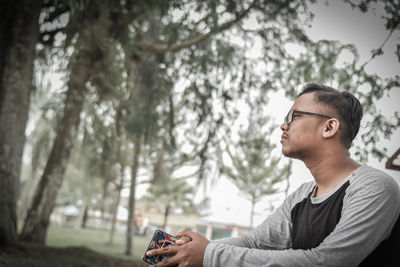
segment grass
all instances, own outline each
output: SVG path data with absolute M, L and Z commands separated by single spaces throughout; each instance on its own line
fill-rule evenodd
M 50 226 L 47 235 L 46 245 L 56 247 L 83 246 L 91 249 L 97 252 L 122 259 L 140 261 L 145 251 L 150 239 L 149 237 L 135 236 L 133 238 L 133 255 L 131 256 L 124 255 L 126 239 L 124 234 L 115 232 L 113 245 L 106 244 L 109 239 L 109 231 L 90 228 L 88 229 L 75 229 L 71 227 L 66 227 Z

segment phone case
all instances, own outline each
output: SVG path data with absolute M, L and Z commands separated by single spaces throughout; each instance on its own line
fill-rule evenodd
M 143 258 L 144 261 L 150 264 L 155 264 L 167 258 L 172 257 L 170 256 L 165 256 L 161 255 L 153 256 L 150 257 L 146 256 L 147 251 L 154 249 L 157 249 L 162 248 L 168 246 L 174 246 L 177 244 L 175 243 L 178 239 L 178 238 L 164 232 L 160 230 L 156 230 L 150 242 Z

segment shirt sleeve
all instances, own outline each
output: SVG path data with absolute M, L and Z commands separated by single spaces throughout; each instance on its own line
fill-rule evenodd
M 212 242 L 218 244 L 232 245 L 238 247 L 248 248 L 253 249 L 272 249 L 270 250 L 279 249 L 283 249 L 291 247 L 291 231 L 292 225 L 291 220 L 289 202 L 289 198 L 270 216 L 260 225 L 250 232 L 245 234 L 238 238 L 223 238 Z
M 288 197 L 281 206 L 276 209 L 274 213 L 270 216 L 261 224 L 252 231 L 237 238 L 225 238 L 213 241 L 207 246 L 204 258 L 203 266 L 256 266 L 260 266 L 260 262 L 256 260 L 253 265 L 249 264 L 248 259 L 259 259 L 262 261 L 263 256 L 259 256 L 259 253 L 269 250 L 286 249 L 291 247 L 291 233 L 292 225 L 290 212 L 294 193 Z M 245 261 L 238 261 L 237 257 L 241 258 Z M 230 261 L 225 261 L 228 257 Z M 237 253 L 241 253 L 240 257 Z
M 354 186 L 347 192 L 343 202 L 342 215 L 333 232 L 325 238 L 323 242 L 317 247 L 309 250 L 295 250 L 287 249 L 291 245 L 289 232 L 290 224 L 284 226 L 278 221 L 291 213 L 285 210 L 285 203 L 278 212 L 249 234 L 244 236 L 239 243 L 232 242 L 231 244 L 212 242 L 206 248 L 203 266 L 304 266 L 356 266 L 376 248 L 382 241 L 388 237 L 400 212 L 400 190 L 393 178 L 378 177 L 378 179 L 367 179 L 362 186 Z M 279 232 L 279 227 L 282 227 L 283 234 Z

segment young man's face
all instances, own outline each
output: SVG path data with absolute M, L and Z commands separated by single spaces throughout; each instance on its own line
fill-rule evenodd
M 322 116 L 329 115 L 327 109 L 321 104 L 316 102 L 315 97 L 315 93 L 307 93 L 297 98 L 294 103 L 291 110 L 295 110 L 320 114 L 325 114 L 321 116 L 319 115 L 302 114 L 294 112 L 293 115 L 293 119 L 288 126 L 286 120 L 280 127 L 283 132 L 281 137 L 282 153 L 286 156 L 300 159 L 304 159 L 315 153 L 317 149 L 322 149 L 321 144 L 322 138 L 321 134 L 323 130 L 323 122 L 329 119 Z

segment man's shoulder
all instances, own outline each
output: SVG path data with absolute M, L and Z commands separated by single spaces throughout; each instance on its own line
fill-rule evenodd
M 351 174 L 350 179 L 350 185 L 348 189 L 350 191 L 357 191 L 362 190 L 369 194 L 379 193 L 380 192 L 386 195 L 395 195 L 395 197 L 400 199 L 400 187 L 398 182 L 391 176 L 387 173 L 383 171 L 367 165 L 362 165 L 355 171 Z
M 376 186 L 383 186 L 387 187 L 388 186 L 390 187 L 395 186 L 399 187 L 399 185 L 395 179 L 387 173 L 383 171 L 373 167 L 366 165 L 362 165 L 356 170 L 352 173 L 350 179 L 351 183 L 356 184 L 365 185 L 372 184 Z

